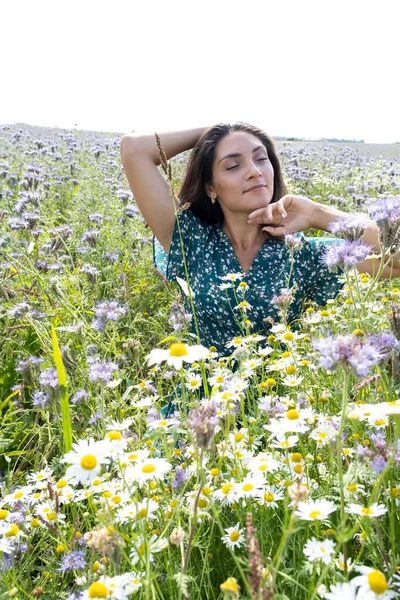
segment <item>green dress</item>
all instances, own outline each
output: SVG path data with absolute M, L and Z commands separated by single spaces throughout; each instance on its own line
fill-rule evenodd
M 157 240 L 153 240 L 153 255 L 155 267 L 171 282 L 179 278 L 186 280 L 181 248 L 178 221 L 185 251 L 190 286 L 194 296 L 193 301 L 199 329 L 201 343 L 207 347 L 214 346 L 221 355 L 229 355 L 234 348 L 228 349 L 226 344 L 241 333 L 238 323 L 239 312 L 234 308 L 240 300 L 245 299 L 252 307 L 247 314 L 253 325 L 251 332 L 268 336 L 271 325 L 265 318 L 271 317 L 275 322 L 279 322 L 278 309 L 271 301 L 273 295 L 279 295 L 281 288 L 287 287 L 285 278 L 290 272 L 291 256 L 285 243 L 276 239 L 269 239 L 264 242 L 248 272 L 244 273 L 232 246 L 221 225 L 209 225 L 193 215 L 190 210 L 185 210 L 177 216 L 169 254 L 167 255 Z M 331 244 L 341 244 L 344 240 L 326 237 L 308 238 L 301 232 L 294 235 L 303 239 L 303 247 L 296 252 L 290 283 L 297 282 L 298 286 L 294 302 L 289 306 L 288 323 L 300 316 L 303 310 L 303 302 L 307 299 L 315 301 L 319 305 L 325 305 L 327 300 L 336 296 L 345 283 L 338 278 L 344 271 L 339 268 L 334 274 L 320 261 L 325 248 Z M 224 290 L 219 287 L 225 282 L 222 278 L 231 273 L 240 273 L 242 278 L 233 283 L 234 288 Z M 248 284 L 244 297 L 239 293 L 233 294 L 241 280 Z M 188 298 L 184 295 L 186 311 L 191 312 Z M 195 332 L 192 319 L 192 331 Z

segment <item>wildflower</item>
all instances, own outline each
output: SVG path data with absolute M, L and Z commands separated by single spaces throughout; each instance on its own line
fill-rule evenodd
M 223 281 L 229 281 L 233 282 L 239 280 L 243 278 L 243 274 L 241 273 L 230 273 L 224 276 L 220 276 Z
M 87 399 L 90 398 L 90 393 L 81 388 L 71 397 L 71 401 L 73 404 L 77 404 L 82 402 Z
M 96 246 L 100 236 L 100 231 L 96 230 L 89 230 L 91 231 L 84 232 L 84 233 L 81 238 L 82 242 L 87 242 L 90 246 L 94 247 Z
M 193 391 L 200 388 L 201 386 L 201 374 L 189 373 L 186 379 L 187 379 L 187 383 L 185 385 L 188 390 Z
M 90 364 L 89 373 L 89 378 L 92 383 L 98 382 L 108 383 L 112 378 L 113 372 L 117 371 L 118 367 L 115 363 L 111 362 L 102 361 L 97 356 L 96 358 L 88 357 L 88 363 Z
M 61 462 L 69 463 L 66 473 L 66 479 L 74 477 L 79 482 L 83 484 L 90 483 L 99 475 L 103 464 L 109 463 L 110 449 L 110 444 L 108 440 L 104 440 L 95 442 L 92 438 L 88 440 L 80 440 L 76 443 L 73 443 L 73 449 L 63 456 Z
M 250 460 L 246 466 L 246 468 L 254 474 L 273 472 L 279 468 L 280 463 L 269 453 L 260 453 Z
M 185 343 L 178 342 L 172 344 L 168 350 L 154 349 L 146 356 L 149 366 L 166 361 L 169 366 L 173 366 L 177 370 L 182 368 L 183 362 L 191 363 L 196 362 L 201 359 L 207 358 L 209 353 L 208 349 L 201 345 L 190 346 Z
M 332 501 L 328 501 L 324 499 L 318 499 L 316 500 L 308 500 L 308 502 L 299 502 L 297 506 L 295 513 L 300 519 L 305 520 L 311 521 L 318 520 L 323 520 L 327 518 L 329 514 L 335 511 L 336 509 L 335 505 Z
M 188 417 L 188 424 L 194 438 L 196 444 L 199 449 L 205 449 L 209 447 L 215 434 L 219 421 L 218 406 L 214 400 L 209 401 L 209 402 L 202 404 L 196 409 L 191 410 Z
M 41 385 L 55 389 L 57 389 L 59 386 L 57 370 L 54 368 L 47 368 L 49 369 L 44 369 L 41 373 L 39 377 L 39 381 Z
M 233 479 L 231 479 L 230 482 L 225 482 L 221 485 L 220 489 L 213 491 L 213 497 L 220 502 L 223 506 L 226 505 L 232 504 L 237 501 L 238 496 L 236 487 L 235 483 Z
M 337 237 L 340 238 L 355 241 L 360 239 L 366 230 L 370 223 L 366 215 L 360 214 L 352 214 L 347 216 L 339 218 L 338 220 L 329 224 L 327 229 Z
M 294 300 L 294 296 L 291 289 L 282 288 L 279 295 L 274 295 L 271 300 L 271 303 L 275 305 L 282 311 L 286 311 L 290 305 Z
M 310 561 L 314 561 L 319 560 L 325 564 L 329 564 L 331 561 L 331 557 L 335 550 L 335 545 L 333 541 L 328 539 L 321 542 L 314 537 L 309 539 L 303 549 L 304 553 Z
M 179 547 L 185 536 L 185 532 L 181 527 L 177 527 L 175 528 L 174 528 L 170 535 L 170 536 L 169 540 L 172 545 Z
M 60 565 L 56 570 L 60 572 L 66 572 L 76 570 L 84 570 L 86 567 L 85 552 L 83 551 L 79 550 L 66 554 L 61 558 Z
M 245 311 L 251 309 L 252 307 L 246 300 L 242 301 L 237 305 L 233 308 L 236 310 L 243 310 Z
M 344 336 L 340 335 L 335 338 L 329 337 L 313 341 L 313 346 L 320 354 L 320 366 L 328 369 L 333 370 L 340 364 L 345 368 L 352 367 L 360 377 L 368 375 L 369 369 L 378 364 L 389 355 L 378 346 L 369 340 L 362 341 L 351 335 Z
M 369 204 L 367 208 L 369 214 L 372 219 L 376 221 L 379 229 L 379 240 L 381 251 L 392 255 L 397 253 L 399 249 L 400 206 L 399 197 L 395 196 L 383 197 L 376 201 Z
M 331 585 L 330 592 L 325 593 L 324 598 L 328 600 L 357 600 L 357 588 L 351 583 L 340 583 Z
M 122 540 L 112 528 L 97 526 L 91 531 L 84 534 L 84 537 L 87 547 L 92 549 L 104 555 L 111 555 L 117 545 L 121 545 Z
M 176 489 L 180 488 L 189 478 L 190 476 L 188 472 L 185 469 L 177 467 L 175 471 L 175 475 L 173 480 L 172 483 L 173 488 Z
M 228 594 L 232 596 L 234 598 L 239 598 L 240 587 L 237 582 L 237 580 L 233 577 L 229 577 L 225 582 L 220 585 L 220 589 L 224 594 Z
M 351 269 L 364 260 L 370 255 L 373 249 L 372 247 L 364 242 L 358 240 L 354 241 L 345 240 L 343 244 L 332 244 L 321 257 L 320 262 L 327 266 L 330 272 L 336 272 L 338 267 L 346 271 Z
M 285 244 L 291 254 L 298 251 L 299 250 L 304 246 L 304 241 L 302 237 L 298 235 L 289 234 L 285 234 L 284 239 Z
M 110 300 L 112 301 L 104 301 L 98 304 L 95 310 L 95 314 L 97 318 L 93 321 L 93 326 L 101 332 L 104 328 L 107 321 L 113 321 L 115 322 L 119 320 L 119 318 L 127 313 L 127 308 L 119 305 L 116 301 Z
M 238 498 L 260 498 L 263 496 L 263 492 L 264 480 L 260 477 L 260 473 L 255 476 L 250 475 L 246 477 L 242 482 L 236 483 L 236 490 Z
M 221 538 L 225 544 L 230 550 L 234 550 L 236 548 L 240 548 L 245 542 L 245 537 L 243 533 L 244 529 L 240 528 L 239 521 L 234 527 L 226 528 L 225 529 L 226 534 Z
M 263 505 L 269 508 L 277 508 L 278 506 L 277 501 L 284 499 L 284 493 L 275 486 L 267 486 L 263 491 L 263 495 L 258 504 Z
M 382 504 L 375 503 L 368 507 L 367 507 L 353 503 L 351 503 L 346 507 L 345 511 L 350 514 L 354 514 L 358 515 L 362 517 L 367 517 L 372 518 L 380 516 L 387 512 L 387 508 Z
M 356 576 L 351 580 L 351 584 L 357 588 L 358 588 L 358 596 L 362 598 L 367 598 L 373 600 L 388 600 L 392 598 L 398 598 L 398 584 L 396 592 L 395 589 L 390 589 L 392 582 L 387 580 L 385 576 L 381 571 L 365 566 L 360 565 L 355 568 L 363 575 Z
M 37 407 L 35 408 L 43 409 L 49 406 L 50 402 L 50 398 L 48 394 L 42 391 L 36 391 L 32 393 L 32 398 L 31 396 L 33 406 Z
M 163 479 L 165 475 L 172 467 L 168 461 L 162 458 L 149 458 L 138 462 L 134 465 L 129 467 L 129 471 L 127 471 L 126 476 L 133 480 L 137 481 L 138 485 L 142 485 L 148 481 Z

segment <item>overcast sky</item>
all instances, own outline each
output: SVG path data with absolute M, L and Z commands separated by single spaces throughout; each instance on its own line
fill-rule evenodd
M 211 125 L 218 122 L 245 121 L 263 128 L 270 134 L 310 138 L 329 137 L 360 139 L 371 142 L 400 142 L 399 93 L 400 50 L 399 42 L 400 2 L 396 0 L 292 0 L 129 0 L 96 0 L 2 0 L 0 124 L 20 122 L 38 125 L 120 132 L 134 131 L 151 133 Z

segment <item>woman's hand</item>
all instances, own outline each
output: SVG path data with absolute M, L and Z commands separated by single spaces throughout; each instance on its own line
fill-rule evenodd
M 277 202 L 256 210 L 251 213 L 248 218 L 248 224 L 264 225 L 262 230 L 267 232 L 274 236 L 284 236 L 282 235 L 297 233 L 312 227 L 314 223 L 314 217 L 318 204 L 305 197 L 287 194 Z

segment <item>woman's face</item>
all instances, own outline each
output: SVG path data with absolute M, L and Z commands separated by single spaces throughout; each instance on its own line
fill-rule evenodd
M 267 149 L 257 137 L 247 132 L 238 131 L 225 136 L 218 144 L 216 150 L 216 156 L 213 166 L 212 185 L 206 185 L 207 194 L 211 197 L 217 197 L 223 211 L 239 212 L 248 214 L 257 209 L 267 206 L 273 197 L 274 187 L 274 171 L 268 156 Z M 249 191 L 253 186 L 263 186 L 255 190 Z M 234 154 L 238 156 L 227 156 Z

